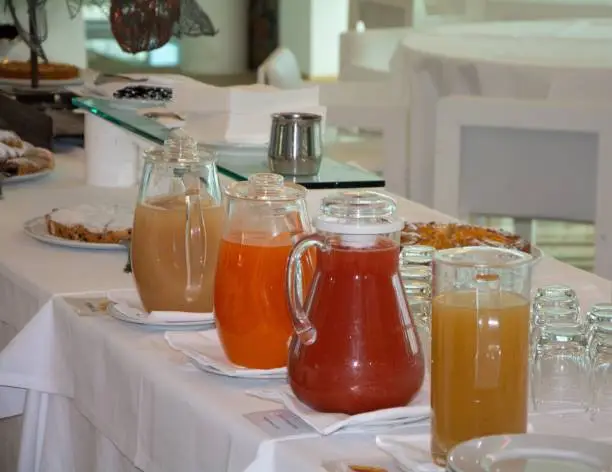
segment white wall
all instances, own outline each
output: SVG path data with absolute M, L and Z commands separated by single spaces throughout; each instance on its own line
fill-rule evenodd
M 340 34 L 348 29 L 349 7 L 349 0 L 280 0 L 279 25 L 279 35 L 280 45 L 293 51 L 297 58 L 303 74 L 313 77 L 320 77 L 337 76 L 339 71 L 339 48 Z
M 248 0 L 197 0 L 203 9 L 210 17 L 219 32 L 215 37 L 186 38 L 182 39 L 180 45 L 180 67 L 184 72 L 207 75 L 222 75 L 239 74 L 247 71 L 248 5 Z
M 297 57 L 302 73 L 306 74 L 310 71 L 311 63 L 311 46 L 310 42 L 311 20 L 311 0 L 279 0 L 279 40 L 280 46 L 290 49 Z
M 81 15 L 71 20 L 67 9 L 65 0 L 48 0 L 46 8 L 49 34 L 48 39 L 44 42 L 43 47 L 50 61 L 69 63 L 81 68 L 87 68 L 87 58 L 85 40 L 85 25 Z M 11 59 L 25 60 L 29 59 L 29 50 L 25 44 L 20 44 L 13 49 L 9 55 Z M 15 2 L 19 5 L 18 14 L 21 23 L 26 29 L 28 25 L 27 12 L 25 2 Z M 3 6 L 0 10 L 0 22 L 12 22 L 12 19 Z
M 311 0 L 311 20 L 310 27 L 311 61 L 308 75 L 312 77 L 320 77 L 337 76 L 339 72 L 339 55 L 340 35 L 348 30 L 349 8 L 349 0 Z

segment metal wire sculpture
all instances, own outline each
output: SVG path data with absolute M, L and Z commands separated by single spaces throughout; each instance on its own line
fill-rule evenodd
M 184 37 L 215 36 L 217 32 L 210 18 L 202 9 L 195 0 L 66 0 L 67 6 L 71 16 L 76 16 L 84 4 L 97 6 L 107 13 L 110 20 L 112 33 L 123 51 L 135 54 L 141 52 L 157 49 L 168 43 L 173 36 L 179 38 Z
M 213 36 L 218 33 L 210 18 L 202 9 L 195 0 L 66 0 L 66 5 L 71 18 L 76 17 L 84 5 L 97 6 L 108 14 L 113 35 L 124 52 L 135 53 L 157 49 L 169 42 L 172 36 L 179 38 L 185 37 Z M 42 46 L 48 35 L 47 18 L 45 8 L 47 0 L 0 0 L 4 5 L 4 9 L 9 13 L 21 39 L 25 42 L 36 57 L 49 62 Z M 18 15 L 18 7 L 22 6 L 26 2 L 28 15 L 28 26 L 23 26 Z
M 5 0 L 4 8 L 10 15 L 14 25 L 18 32 L 19 36 L 28 46 L 33 55 L 38 59 L 39 58 L 48 63 L 47 57 L 42 47 L 42 43 L 47 39 L 48 35 L 47 19 L 46 15 L 45 6 L 47 0 L 25 0 L 27 6 L 28 24 L 26 28 L 19 19 L 17 7 L 22 5 L 21 1 L 9 0 Z

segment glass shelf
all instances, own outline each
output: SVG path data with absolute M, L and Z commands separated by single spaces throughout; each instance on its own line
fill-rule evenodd
M 151 107 L 147 105 L 135 103 L 128 106 L 123 102 L 105 99 L 76 97 L 72 100 L 74 105 L 156 144 L 162 144 L 170 133 L 169 129 L 156 121 L 137 114 L 137 108 Z M 324 156 L 319 174 L 311 177 L 287 177 L 286 180 L 298 183 L 310 189 L 349 188 L 361 188 L 384 187 L 385 181 L 378 175 Z M 217 150 L 215 152 L 218 159 L 218 166 L 220 173 L 236 180 L 247 180 L 251 174 L 263 172 L 269 172 L 265 153 L 244 155 Z

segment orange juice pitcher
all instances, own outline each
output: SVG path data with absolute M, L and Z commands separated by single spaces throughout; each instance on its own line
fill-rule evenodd
M 236 182 L 227 189 L 227 215 L 219 252 L 214 295 L 217 327 L 223 348 L 229 360 L 234 364 L 248 368 L 267 369 L 282 367 L 287 364 L 289 338 L 292 333 L 292 326 L 285 289 L 285 272 L 289 255 L 295 242 L 311 231 L 311 224 L 307 213 L 305 200 L 306 190 L 298 185 L 284 182 L 282 176 L 274 174 L 254 174 L 245 182 Z M 313 275 L 313 262 L 306 256 L 300 267 L 304 282 Z
M 432 305 L 431 342 L 431 359 L 432 453 L 434 462 L 444 467 L 449 450 L 460 443 L 483 436 L 527 433 L 530 302 L 532 256 L 515 250 L 491 247 L 467 247 L 439 251 L 434 258 L 435 294 Z

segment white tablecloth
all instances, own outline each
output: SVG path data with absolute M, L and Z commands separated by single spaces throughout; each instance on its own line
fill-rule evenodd
M 359 459 L 384 460 L 385 456 L 374 446 L 374 437 L 362 435 L 339 435 L 327 438 L 311 437 L 288 440 L 276 440 L 245 418 L 243 414 L 279 409 L 277 404 L 247 396 L 243 391 L 261 383 L 221 378 L 197 371 L 164 343 L 162 333 L 127 325 L 103 315 L 80 316 L 61 298 L 49 299 L 60 293 L 88 292 L 133 287 L 131 278 L 122 272 L 126 253 L 100 253 L 72 250 L 46 245 L 27 238 L 22 231 L 22 221 L 45 213 L 51 208 L 79 201 L 128 201 L 134 196 L 132 191 L 106 190 L 83 187 L 81 157 L 74 155 L 61 158 L 55 175 L 47 181 L 8 190 L 0 206 L 3 222 L 0 228 L 0 265 L 1 321 L 18 334 L 0 354 L 0 385 L 35 390 L 44 394 L 30 395 L 25 439 L 29 450 L 23 453 L 22 471 L 133 471 L 135 466 L 146 471 L 240 471 L 259 472 L 320 470 L 322 462 L 337 459 Z M 575 287 L 585 307 L 610 297 L 610 282 L 545 257 L 536 270 L 534 284 L 566 283 Z M 412 221 L 447 220 L 444 216 L 401 198 L 399 212 Z M 586 430 L 563 428 L 565 421 L 552 420 L 535 429 L 539 431 L 584 435 Z M 322 192 L 311 192 L 308 206 L 314 211 Z M 601 431 L 588 430 L 591 437 L 605 437 Z M 1 394 L 0 405 L 7 398 Z
M 439 96 L 464 95 L 503 98 L 607 102 L 612 103 L 612 19 L 578 19 L 562 21 L 502 22 L 445 25 L 412 32 L 403 40 L 392 61 L 392 80 L 399 93 L 410 86 L 411 110 L 409 185 L 410 198 L 428 205 L 432 203 L 433 156 L 435 137 L 435 109 Z

